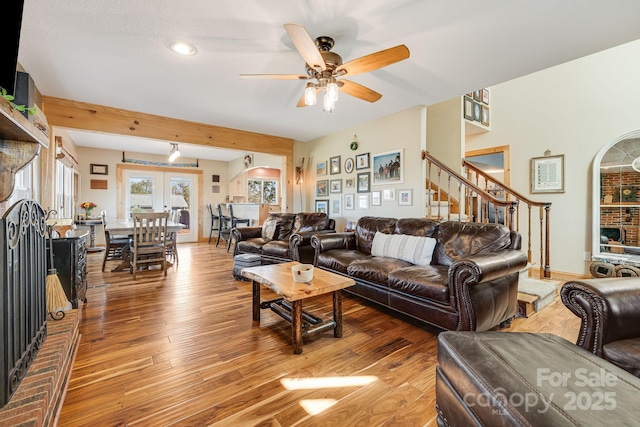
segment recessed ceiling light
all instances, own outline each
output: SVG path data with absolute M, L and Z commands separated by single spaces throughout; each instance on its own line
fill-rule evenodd
M 179 54 L 189 56 L 195 55 L 197 53 L 197 49 L 194 46 L 184 42 L 175 42 L 170 45 L 171 50 Z

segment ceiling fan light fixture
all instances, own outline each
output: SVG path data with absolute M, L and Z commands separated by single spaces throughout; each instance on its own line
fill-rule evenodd
M 325 97 L 329 97 L 334 103 L 338 100 L 339 89 L 337 84 L 335 81 L 328 83 L 326 87 L 326 92 Z
M 326 112 L 331 113 L 334 111 L 335 107 L 335 101 L 330 97 L 329 97 L 327 92 L 325 91 L 323 98 L 323 112 Z
M 304 101 L 306 106 L 312 106 L 316 104 L 317 100 L 316 93 L 316 89 L 313 83 L 307 83 L 304 94 Z
M 180 156 L 180 152 L 177 143 L 171 143 L 172 147 L 168 161 L 171 163 L 172 163 Z

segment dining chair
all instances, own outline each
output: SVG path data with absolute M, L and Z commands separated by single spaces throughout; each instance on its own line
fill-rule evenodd
M 218 213 L 214 213 L 213 209 L 211 204 L 207 204 L 206 206 L 208 210 L 211 217 L 211 225 L 209 238 L 208 243 L 210 244 L 213 233 L 217 230 L 219 219 Z
M 222 204 L 216 204 L 215 206 L 218 213 L 218 218 L 219 218 L 217 230 L 217 234 L 216 247 L 217 247 L 221 238 L 224 238 L 227 242 L 230 238 L 230 218 L 228 215 L 224 215 L 222 209 Z
M 133 279 L 135 280 L 138 267 L 159 264 L 166 277 L 167 273 L 166 263 L 167 241 L 167 225 L 169 214 L 167 211 L 160 213 L 133 213 L 133 220 L 134 229 L 133 242 L 133 251 L 131 256 L 131 260 Z
M 167 246 L 166 253 L 167 259 L 176 264 L 177 265 L 179 261 L 178 257 L 177 244 L 177 232 L 167 231 L 167 240 L 166 244 Z M 168 222 L 179 223 L 180 215 L 179 209 L 172 209 L 169 214 Z
M 106 261 L 117 260 L 121 261 L 123 258 L 122 252 L 124 248 L 130 245 L 130 240 L 129 236 L 120 236 L 116 235 L 112 236 L 110 232 L 106 229 L 107 223 L 107 214 L 106 210 L 102 210 L 101 215 L 105 236 L 105 251 L 102 266 L 102 271 L 105 272 Z
M 246 224 L 247 228 L 250 224 L 251 220 L 246 218 L 239 218 L 234 215 L 233 210 L 233 204 L 227 204 L 227 209 L 230 219 L 230 228 L 232 229 L 238 226 L 238 224 Z M 229 238 L 227 242 L 228 245 L 227 250 L 228 252 L 231 246 L 231 238 Z
M 166 240 L 166 258 L 176 265 L 177 265 L 179 261 L 177 247 L 177 232 L 168 232 Z

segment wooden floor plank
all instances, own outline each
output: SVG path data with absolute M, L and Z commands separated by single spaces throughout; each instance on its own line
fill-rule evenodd
M 180 263 L 169 269 L 166 279 L 160 272 L 145 272 L 134 282 L 129 272 L 101 272 L 101 253 L 88 255 L 88 303 L 81 308 L 80 331 L 82 338 L 58 426 L 93 426 L 222 425 L 291 426 L 298 425 L 435 426 L 435 366 L 437 362 L 437 330 L 348 294 L 343 298 L 344 336 L 338 339 L 329 331 L 305 341 L 303 354 L 292 355 L 290 325 L 270 310 L 262 310 L 260 323 L 251 319 L 251 283 L 234 280 L 231 273 L 233 258 L 224 247 L 199 243 L 179 245 Z M 557 298 L 552 304 L 527 319 L 516 319 L 506 333 L 514 331 L 555 333 L 574 342 L 578 333 L 579 321 Z M 287 390 L 282 380 L 337 378 L 347 380 L 363 376 L 374 378 L 373 383 L 357 386 L 326 386 L 303 390 Z M 332 299 L 326 295 L 304 301 L 304 309 L 325 318 L 331 317 Z M 317 414 L 310 414 L 304 403 L 321 403 L 328 398 L 332 405 Z M 266 299 L 275 297 L 265 287 L 260 294 Z

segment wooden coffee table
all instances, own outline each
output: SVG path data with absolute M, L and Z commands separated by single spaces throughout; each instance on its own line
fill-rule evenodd
M 353 279 L 316 268 L 315 267 L 313 279 L 307 283 L 295 282 L 290 268 L 299 262 L 289 262 L 285 263 L 246 268 L 241 271 L 242 275 L 252 281 L 252 297 L 253 321 L 260 321 L 260 309 L 269 308 L 292 324 L 292 345 L 294 354 L 300 354 L 303 350 L 303 338 L 309 337 L 328 330 L 333 329 L 335 337 L 342 337 L 342 296 L 340 290 L 355 284 Z M 302 310 L 302 301 L 307 298 L 329 293 L 333 292 L 333 320 L 325 321 Z M 260 302 L 260 288 L 261 284 L 283 297 L 275 300 Z

